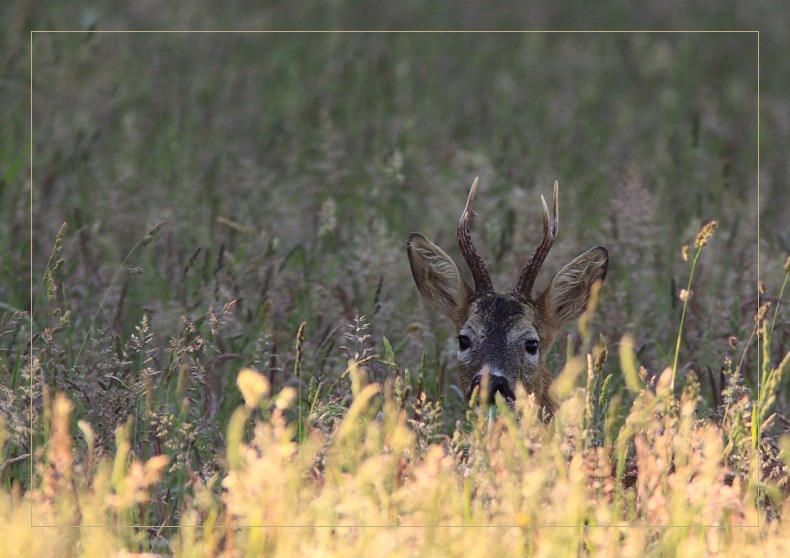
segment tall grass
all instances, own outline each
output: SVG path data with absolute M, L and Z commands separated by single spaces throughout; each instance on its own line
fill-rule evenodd
M 0 9 L 3 117 L 0 162 L 0 554 L 111 556 L 145 552 L 200 556 L 331 554 L 432 555 L 491 554 L 564 555 L 747 555 L 787 547 L 787 331 L 782 263 L 786 254 L 786 75 L 767 70 L 783 61 L 787 32 L 773 16 L 761 36 L 761 200 L 752 195 L 757 153 L 755 34 L 172 34 L 36 33 L 30 46 L 29 28 L 151 28 L 215 26 L 209 0 L 142 12 L 137 5 L 68 10 L 46 1 L 5 3 Z M 525 396 L 514 411 L 470 412 L 456 386 L 455 358 L 448 326 L 421 303 L 410 277 L 402 243 L 411 230 L 422 230 L 448 248 L 470 176 L 486 184 L 476 234 L 497 284 L 510 284 L 541 230 L 535 203 L 555 178 L 563 184 L 563 230 L 545 269 L 551 270 L 592 244 L 606 245 L 613 259 L 597 305 L 550 357 L 563 407 L 549 427 L 537 421 Z M 407 4 L 380 12 L 389 27 L 463 25 L 520 28 L 508 2 L 487 11 Z M 307 2 L 296 7 L 263 6 L 243 19 L 249 26 L 340 27 L 363 22 L 352 4 Z M 619 10 L 545 6 L 533 13 L 539 27 L 626 26 Z M 704 13 L 708 27 L 753 28 L 761 11 L 781 10 L 774 1 L 744 8 L 724 1 Z M 661 0 L 639 10 L 634 22 L 690 28 L 682 14 Z M 715 238 L 686 265 L 676 249 L 713 218 L 719 223 Z M 765 284 L 754 294 L 757 240 Z M 30 56 L 34 61 L 32 122 L 29 115 Z M 241 8 L 222 5 L 228 19 Z M 168 220 L 154 236 L 149 224 Z M 18 141 L 32 129 L 32 143 Z
M 584 388 L 578 388 L 563 402 L 551 427 L 539 420 L 527 394 L 520 392 L 514 411 L 503 404 L 491 430 L 484 414 L 474 417 L 448 441 L 419 450 L 418 432 L 408 424 L 408 412 L 399 407 L 392 384 L 365 383 L 364 369 L 352 360 L 348 366 L 359 383 L 349 410 L 330 432 L 309 425 L 301 444 L 296 441 L 296 426 L 287 414 L 298 402 L 293 387 L 273 394 L 266 375 L 244 368 L 236 378 L 245 402 L 234 412 L 227 431 L 227 471 L 205 478 L 191 474 L 176 529 L 147 523 L 169 460 L 163 454 L 140 461 L 130 450 L 128 426 L 117 428 L 115 457 L 94 455 L 94 462 L 74 463 L 70 427 L 74 407 L 62 393 L 51 399 L 47 453 L 38 468 L 42 483 L 21 495 L 17 486 L 2 498 L 2 556 L 106 556 L 118 551 L 165 551 L 177 556 L 340 555 L 409 556 L 413 555 L 454 556 L 481 554 L 664 556 L 754 555 L 758 552 L 779 552 L 788 545 L 787 509 L 776 508 L 782 517 L 768 516 L 757 492 L 761 486 L 756 447 L 739 455 L 748 461 L 747 474 L 731 476 L 729 465 L 721 460 L 728 432 L 697 415 L 698 384 L 689 381 L 677 402 L 672 395 L 671 369 L 667 368 L 653 390 L 643 389 L 634 400 L 619 434 L 634 440 L 638 477 L 634 486 L 626 489 L 613 477 L 612 441 L 593 447 L 583 443 L 584 427 L 592 422 Z M 42 525 L 50 526 L 47 537 L 38 536 Z
M 674 388 L 675 369 L 668 367 L 652 381 L 635 369 L 632 341 L 622 340 L 620 368 L 629 376 L 630 399 L 609 393 L 613 370 L 603 336 L 593 346 L 590 326 L 598 295 L 593 304 L 580 321 L 580 355 L 569 345 L 568 363 L 554 385 L 563 398 L 552 424 L 545 424 L 535 412 L 534 399 L 520 388 L 514 409 L 499 400 L 496 418 L 470 409 L 449 435 L 438 435 L 435 425 L 445 417 L 441 400 L 428 400 L 421 370 L 412 396 L 408 370 L 402 379 L 396 349 L 385 339 L 383 356 L 375 355 L 365 319 L 358 315 L 346 336 L 347 367 L 327 391 L 311 385 L 303 396 L 305 323 L 296 331 L 292 384 L 275 390 L 268 371 L 236 367 L 232 389 L 241 395 L 226 424 L 223 447 L 208 469 L 200 466 L 200 451 L 190 445 L 171 444 L 173 433 L 186 432 L 190 405 L 208 402 L 186 396 L 184 377 L 172 378 L 176 390 L 159 402 L 153 392 L 167 391 L 168 382 L 147 384 L 139 394 L 148 401 L 114 430 L 114 444 L 99 448 L 100 435 L 87 420 L 76 420 L 73 402 L 43 385 L 43 433 L 31 487 L 23 492 L 17 480 L 4 490 L 0 506 L 0 556 L 86 556 L 168 554 L 179 556 L 403 555 L 464 556 L 471 554 L 705 556 L 781 552 L 788 544 L 788 461 L 772 438 L 774 396 L 790 360 L 790 353 L 774 366 L 770 349 L 775 320 L 764 305 L 755 317 L 755 332 L 762 340 L 764 357 L 760 392 L 751 392 L 740 384 L 737 367 L 728 373 L 724 409 L 719 422 L 699 414 L 700 384 L 695 374 L 688 374 L 678 400 Z M 227 306 L 218 316 L 210 308 L 202 327 L 188 322 L 179 339 L 171 339 L 173 371 L 190 375 L 205 365 L 187 358 L 188 354 L 210 353 L 230 315 Z M 153 409 L 180 402 L 181 410 L 154 419 Z M 586 362 L 584 387 L 574 387 L 577 364 Z M 135 423 L 142 420 L 158 424 L 153 440 Z M 131 354 L 144 353 L 145 319 Z M 377 362 L 397 372 L 374 382 Z M 11 437 L 4 422 L 0 441 L 4 447 Z M 346 383 L 348 398 L 338 400 Z M 43 526 L 52 536 L 37 536 Z

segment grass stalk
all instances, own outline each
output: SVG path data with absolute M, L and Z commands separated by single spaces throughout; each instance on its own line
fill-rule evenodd
M 686 313 L 689 299 L 692 295 L 691 287 L 697 262 L 703 248 L 712 234 L 713 230 L 717 225 L 717 221 L 711 221 L 704 225 L 696 237 L 694 242 L 695 250 L 690 273 L 686 289 L 680 293 L 683 301 L 683 305 L 673 361 L 670 388 L 674 391 L 675 380 L 676 376 L 679 353 Z M 687 257 L 687 252 L 688 248 L 684 245 L 683 252 L 685 260 Z
M 103 309 L 104 302 L 114 286 L 115 283 L 121 272 L 126 268 L 126 264 L 139 247 L 149 245 L 155 236 L 166 222 L 162 220 L 152 227 L 143 237 L 138 240 L 127 254 L 121 264 L 117 268 L 109 285 L 105 291 L 103 296 L 95 312 L 93 313 L 82 342 L 72 362 L 72 368 L 77 364 L 86 344 L 92 333 L 97 318 L 99 314 Z

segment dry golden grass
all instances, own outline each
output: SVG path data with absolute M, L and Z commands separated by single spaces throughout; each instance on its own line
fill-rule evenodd
M 329 434 L 315 428 L 297 445 L 293 423 L 285 418 L 296 396 L 291 387 L 272 395 L 266 377 L 250 369 L 240 371 L 237 382 L 246 402 L 233 414 L 227 435 L 227 474 L 204 481 L 193 475 L 191 496 L 184 502 L 179 529 L 131 527 L 143 521 L 145 505 L 167 462 L 161 455 L 142 463 L 129 453 L 127 426 L 118 427 L 116 459 L 100 459 L 91 467 L 72 465 L 71 402 L 58 393 L 50 405 L 50 441 L 41 469 L 42 485 L 24 495 L 5 491 L 0 498 L 0 556 L 140 556 L 156 550 L 177 556 L 462 556 L 489 555 L 570 556 L 729 556 L 782 555 L 790 549 L 790 499 L 760 481 L 756 448 L 748 453 L 749 474 L 731 476 L 723 461 L 725 437 L 721 428 L 696 416 L 697 387 L 690 382 L 677 402 L 670 393 L 671 368 L 662 373 L 654 389 L 646 388 L 637 396 L 618 438 L 598 448 L 585 443 L 585 389 L 576 389 L 563 403 L 552 426 L 539 422 L 528 397 L 522 391 L 514 412 L 500 405 L 498 418 L 490 424 L 482 413 L 466 431 L 457 431 L 449 445 L 432 444 L 421 452 L 416 435 L 396 402 L 391 385 L 365 384 L 364 370 L 352 361 L 349 366 L 357 387 L 354 400 L 342 421 Z M 613 460 L 632 438 L 639 478 L 626 490 L 611 473 L 616 467 Z M 769 489 L 778 515 L 767 516 L 764 489 Z

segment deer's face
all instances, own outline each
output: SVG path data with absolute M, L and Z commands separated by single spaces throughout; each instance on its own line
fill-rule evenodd
M 461 251 L 471 270 L 475 284 L 473 289 L 461 276 L 453 260 L 440 248 L 419 233 L 411 233 L 408 242 L 408 255 L 414 280 L 423 297 L 453 321 L 458 338 L 458 357 L 462 389 L 468 402 L 477 386 L 488 385 L 489 403 L 499 393 L 511 402 L 515 399 L 516 386 L 521 383 L 527 392 L 534 393 L 539 403 L 550 417 L 555 405 L 549 392 L 552 377 L 545 364 L 545 357 L 559 329 L 563 324 L 575 319 L 586 309 L 594 283 L 604 280 L 608 264 L 608 254 L 605 248 L 599 246 L 581 254 L 557 272 L 545 290 L 533 300 L 531 292 L 538 271 L 556 237 L 558 226 L 557 196 L 558 190 L 556 181 L 554 188 L 553 214 L 550 218 L 544 199 L 544 238 L 523 270 L 515 290 L 503 293 L 496 292 L 484 263 L 472 245 L 468 230 L 477 183 L 475 179 L 458 226 L 458 238 Z
M 469 317 L 458 331 L 458 358 L 461 386 L 468 401 L 474 388 L 488 382 L 489 401 L 493 401 L 497 392 L 510 401 L 515 399 L 516 386 L 519 382 L 528 387 L 528 391 L 536 392 L 540 378 L 539 372 L 542 354 L 541 338 L 535 323 L 536 315 L 534 307 L 519 300 L 514 295 L 491 293 L 475 298 L 468 307 Z

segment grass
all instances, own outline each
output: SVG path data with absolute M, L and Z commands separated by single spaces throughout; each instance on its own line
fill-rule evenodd
M 754 34 L 214 35 L 36 33 L 33 39 L 33 245 L 28 237 L 27 147 L 17 141 L 26 129 L 28 53 L 8 42 L 2 62 L 13 71 L 0 88 L 8 114 L 0 142 L 0 456 L 0 556 L 147 553 L 180 555 L 497 555 L 751 555 L 787 547 L 788 333 L 783 295 L 788 275 L 782 181 L 788 170 L 781 139 L 785 84 L 767 69 L 761 87 L 762 132 L 777 140 L 761 139 L 761 200 L 754 193 L 757 145 Z M 580 251 L 598 243 L 608 248 L 612 263 L 596 305 L 550 354 L 562 402 L 554 422 L 543 426 L 523 393 L 515 410 L 474 414 L 458 392 L 450 326 L 421 302 L 409 274 L 404 243 L 409 231 L 421 231 L 455 255 L 453 232 L 471 179 L 480 176 L 475 238 L 500 288 L 512 283 L 542 230 L 538 200 L 559 179 L 561 233 L 536 287 Z M 26 11 L 22 3 L 1 18 L 9 36 L 23 37 L 19 27 L 79 26 L 62 12 Z M 744 27 L 757 15 L 744 11 L 741 22 L 725 5 L 709 16 L 710 25 Z M 717 232 L 685 262 L 682 249 L 713 219 Z M 780 58 L 776 28 L 761 41 L 764 69 Z M 101 28 L 121 25 L 99 7 L 93 14 Z M 763 284 L 756 290 L 757 212 Z M 190 12 L 181 21 L 200 27 L 202 15 Z M 314 6 L 319 27 L 334 16 Z M 426 25 L 441 14 L 433 7 L 424 13 Z M 503 10 L 479 21 L 507 19 Z
M 130 424 L 116 428 L 116 457 L 96 456 L 90 442 L 86 463 L 74 463 L 70 423 L 74 407 L 61 393 L 51 402 L 49 448 L 41 467 L 41 486 L 21 496 L 17 488 L 3 509 L 8 554 L 48 555 L 65 552 L 163 551 L 179 556 L 299 554 L 321 552 L 383 555 L 505 553 L 521 548 L 524 553 L 619 555 L 678 553 L 683 555 L 746 554 L 787 545 L 787 532 L 778 516 L 766 523 L 766 507 L 782 500 L 776 487 L 759 483 L 758 446 L 746 445 L 735 452 L 744 473 L 731 476 L 728 461 L 720 461 L 735 430 L 698 417 L 699 383 L 688 381 L 678 401 L 673 394 L 670 367 L 661 375 L 654 390 L 641 389 L 618 432 L 607 416 L 601 444 L 586 444 L 595 414 L 612 412 L 613 407 L 591 408 L 581 387 L 565 399 L 552 425 L 541 423 L 525 393 L 521 393 L 514 411 L 502 403 L 492 427 L 485 413 L 469 415 L 469 423 L 443 442 L 422 444 L 429 423 L 417 398 L 411 413 L 401 409 L 396 380 L 367 384 L 366 371 L 351 359 L 353 402 L 331 429 L 323 429 L 313 413 L 307 418 L 307 435 L 297 442 L 297 426 L 287 414 L 299 405 L 298 391 L 288 387 L 274 394 L 266 376 L 248 367 L 239 372 L 237 383 L 244 400 L 229 419 L 225 471 L 206 478 L 194 473 L 185 480 L 184 499 L 178 507 L 178 530 L 169 529 L 158 514 L 170 459 L 165 452 L 143 461 L 131 455 Z M 615 449 L 633 441 L 639 470 L 635 487 L 624 490 L 613 474 Z M 32 509 L 34 525 L 50 525 L 53 537 L 37 537 L 27 523 Z M 588 368 L 588 384 L 604 361 Z M 89 425 L 79 426 L 87 440 L 94 438 Z M 738 419 L 745 423 L 752 417 L 742 408 Z M 70 529 L 65 525 L 84 525 L 83 530 Z

